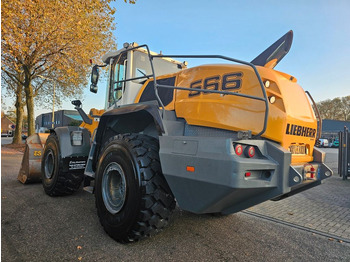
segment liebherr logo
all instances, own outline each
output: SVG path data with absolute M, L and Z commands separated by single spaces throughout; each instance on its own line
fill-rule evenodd
M 301 136 L 308 137 L 315 137 L 316 133 L 316 129 L 302 126 L 291 124 L 287 123 L 286 132 L 286 134 L 291 135 Z

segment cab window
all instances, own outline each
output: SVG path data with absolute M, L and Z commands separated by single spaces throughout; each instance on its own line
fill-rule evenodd
M 133 60 L 133 77 L 136 78 L 141 78 L 133 81 L 133 82 L 140 83 L 142 83 L 149 78 L 152 77 L 152 70 L 148 55 L 149 54 L 136 50 L 134 51 Z M 176 73 L 182 69 L 175 63 L 169 61 L 165 59 L 161 59 L 157 58 L 153 59 L 153 63 L 156 76 L 172 73 Z

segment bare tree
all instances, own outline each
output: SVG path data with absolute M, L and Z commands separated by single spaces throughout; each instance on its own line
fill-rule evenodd
M 348 121 L 350 118 L 350 96 L 346 96 L 346 97 L 339 98 L 335 98 L 331 100 L 329 99 L 323 101 L 317 102 L 317 106 L 320 112 L 322 118 L 325 119 L 341 120 Z

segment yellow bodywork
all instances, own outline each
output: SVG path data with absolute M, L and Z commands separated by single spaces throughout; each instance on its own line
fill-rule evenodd
M 183 70 L 177 73 L 163 76 L 156 79 L 176 77 L 175 86 L 191 88 L 195 91 L 177 90 L 168 90 L 173 93 L 173 99 L 164 109 L 169 110 L 174 110 L 178 118 L 184 118 L 189 125 L 193 125 L 237 131 L 251 130 L 253 134 L 259 133 L 263 128 L 265 112 L 265 102 L 232 95 L 195 92 L 196 88 L 229 91 L 253 96 L 264 97 L 256 75 L 251 67 L 243 65 L 229 65 L 219 64 L 217 65 L 205 65 Z M 287 74 L 265 67 L 256 66 L 264 83 L 268 79 L 270 87 L 264 87 L 270 101 L 267 128 L 262 137 L 275 141 L 288 150 L 294 146 L 307 146 L 306 154 L 298 152 L 292 155 L 292 164 L 312 162 L 313 148 L 315 143 L 317 127 L 317 121 L 310 103 L 304 91 L 297 83 L 295 78 Z M 142 93 L 151 79 L 144 84 L 134 102 L 139 102 Z
M 79 126 L 81 127 L 89 130 L 93 140 L 95 132 L 96 128 L 97 129 L 99 122 L 100 117 L 105 111 L 104 109 L 100 110 L 93 108 L 92 108 L 89 113 L 88 116 L 91 120 L 92 118 L 92 123 L 91 125 L 84 122 L 81 122 L 83 123 Z

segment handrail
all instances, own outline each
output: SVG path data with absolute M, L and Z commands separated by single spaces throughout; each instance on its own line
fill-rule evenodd
M 225 91 L 214 90 L 200 89 L 195 89 L 196 92 L 209 93 L 217 93 L 227 95 L 233 95 L 256 100 L 265 101 L 265 109 L 264 124 L 262 129 L 254 138 L 261 136 L 266 130 L 267 126 L 267 122 L 269 110 L 268 99 L 262 80 L 258 71 L 255 65 L 251 63 L 244 61 L 224 56 L 218 55 L 151 55 L 148 45 L 144 44 L 139 46 L 127 49 L 118 54 L 119 55 L 122 53 L 141 48 L 146 48 L 147 52 L 151 66 L 152 74 L 146 76 L 148 77 L 152 75 L 153 79 L 154 89 L 155 95 L 159 103 L 162 108 L 164 114 L 165 107 L 159 96 L 158 91 L 158 87 L 162 88 L 177 89 L 182 90 L 193 91 L 193 88 L 181 87 L 157 84 L 155 72 L 153 64 L 153 58 L 163 58 L 167 57 L 172 58 L 200 58 L 221 59 L 226 60 L 237 63 L 247 65 L 253 68 L 255 74 L 257 78 L 263 94 L 263 97 L 260 97 L 231 92 Z M 120 80 L 123 82 L 134 80 L 136 79 L 134 78 L 130 79 Z
M 312 102 L 315 110 L 316 116 L 319 120 L 318 132 L 317 133 L 315 144 L 317 144 L 319 139 L 320 139 L 322 131 L 322 119 L 318 109 L 317 105 L 314 100 L 310 93 L 307 91 L 304 92 L 308 95 L 308 96 Z
M 262 135 L 266 131 L 267 125 L 267 121 L 269 109 L 267 95 L 263 83 L 256 67 L 256 66 L 248 62 L 228 57 L 219 55 L 151 55 L 152 61 L 154 57 L 155 58 L 169 57 L 174 58 L 207 58 L 214 59 L 214 58 L 226 60 L 237 63 L 243 64 L 252 67 L 258 80 L 264 97 L 263 98 L 259 97 L 230 92 L 225 91 L 211 90 L 200 89 L 196 89 L 196 92 L 209 93 L 216 93 L 239 96 L 252 99 L 264 101 L 265 103 L 265 112 L 263 129 L 256 135 L 253 137 L 258 137 Z M 170 88 L 183 90 L 194 91 L 190 88 L 178 87 L 174 87 L 162 85 L 157 84 L 154 76 L 154 80 L 155 90 L 159 87 L 164 88 Z M 163 109 L 164 111 L 164 106 Z

